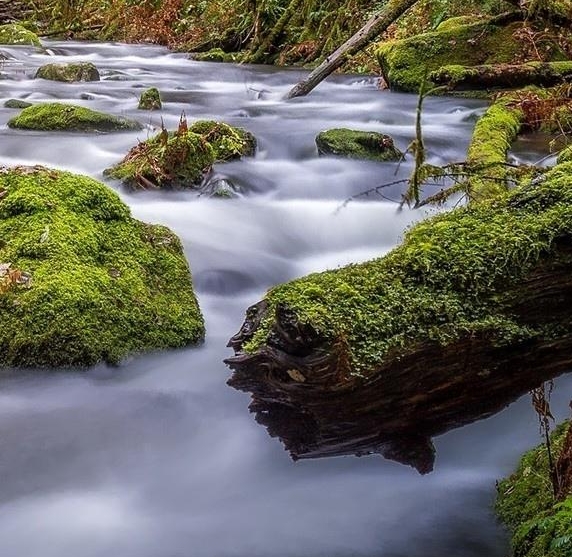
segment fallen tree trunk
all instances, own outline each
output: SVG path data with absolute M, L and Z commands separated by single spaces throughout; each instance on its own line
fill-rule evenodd
M 413 466 L 423 474 L 433 468 L 434 452 L 430 437 L 495 413 L 542 381 L 572 369 L 572 178 L 572 163 L 563 163 L 547 174 L 544 182 L 517 190 L 493 205 L 481 204 L 453 211 L 415 226 L 402 245 L 380 260 L 309 276 L 271 290 L 265 300 L 249 309 L 243 327 L 229 342 L 236 354 L 226 362 L 234 370 L 229 385 L 252 394 L 251 410 L 272 435 L 280 438 L 294 459 L 340 455 L 377 453 Z
M 444 66 L 430 74 L 430 80 L 437 85 L 445 85 L 451 90 L 510 89 L 533 85 L 546 87 L 572 81 L 572 62 L 561 61 L 563 62 L 533 62 L 517 65 L 506 64 L 467 66 Z
M 382 12 L 371 17 L 363 27 L 332 54 L 325 59 L 306 79 L 300 82 L 291 89 L 285 98 L 288 99 L 306 95 L 310 92 L 322 81 L 337 69 L 341 67 L 349 58 L 363 49 L 375 38 L 383 32 L 399 17 L 418 1 L 416 0 L 390 0 L 384 6 Z

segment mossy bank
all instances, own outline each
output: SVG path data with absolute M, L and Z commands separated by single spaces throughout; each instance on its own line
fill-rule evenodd
M 564 494 L 560 500 L 555 500 L 546 444 L 542 444 L 523 455 L 516 472 L 499 483 L 496 507 L 497 514 L 508 529 L 512 538 L 512 556 L 517 557 L 569 557 L 572 553 L 572 493 Z M 553 462 L 557 462 L 565 448 L 570 421 L 557 428 L 551 437 L 551 450 Z
M 190 272 L 179 239 L 165 227 L 143 223 L 132 218 L 127 207 L 111 189 L 90 178 L 40 167 L 2 168 L 0 175 L 0 261 L 2 272 L 0 295 L 0 366 L 87 366 L 102 361 L 117 363 L 128 354 L 157 349 L 181 347 L 200 342 L 204 335 L 203 321 L 192 287 Z
M 435 71 L 445 65 L 474 66 L 485 64 L 507 64 L 528 61 L 538 61 L 539 50 L 542 54 L 542 61 L 568 60 L 567 54 L 560 47 L 557 30 L 552 33 L 545 22 L 538 21 L 538 29 L 531 21 L 530 33 L 538 37 L 535 51 L 528 52 L 523 46 L 521 37 L 523 26 L 521 14 L 515 13 L 467 24 L 455 21 L 450 25 L 441 25 L 437 30 L 417 35 L 406 39 L 389 41 L 381 44 L 377 50 L 377 56 L 383 75 L 392 89 L 417 92 L 421 84 L 430 72 Z

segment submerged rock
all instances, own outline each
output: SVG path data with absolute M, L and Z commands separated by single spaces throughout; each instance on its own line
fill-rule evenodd
M 95 65 L 89 62 L 79 62 L 77 63 L 51 63 L 40 67 L 35 74 L 35 78 L 40 78 L 53 81 L 72 82 L 77 82 L 100 81 L 100 75 Z
M 150 350 L 180 347 L 200 342 L 204 334 L 203 322 L 192 287 L 190 273 L 179 239 L 166 227 L 146 224 L 132 218 L 129 209 L 111 189 L 93 179 L 42 167 L 2 168 L 0 175 L 0 264 L 9 265 L 13 277 L 30 277 L 24 282 L 4 281 L 5 288 L 0 290 L 0 366 L 87 366 L 102 361 L 117 363 L 128 354 Z
M 97 131 L 102 132 L 113 131 L 136 130 L 142 127 L 138 122 L 78 106 L 58 103 L 43 103 L 25 108 L 19 115 L 9 120 L 8 126 L 12 128 L 46 131 L 51 130 L 78 131 Z
M 269 290 L 264 300 L 249 309 L 242 329 L 229 341 L 236 354 L 226 362 L 234 371 L 229 385 L 252 394 L 251 409 L 272 436 L 278 436 L 295 459 L 354 454 L 378 453 L 426 472 L 432 470 L 434 455 L 431 437 L 494 413 L 543 381 L 570 370 L 572 347 L 572 162 L 565 162 L 546 172 L 542 181 L 523 185 L 488 202 L 475 203 L 422 222 L 408 232 L 403 243 L 383 258 L 302 278 Z
M 150 139 L 140 143 L 132 149 L 120 163 L 105 171 L 105 175 L 122 181 L 125 185 L 135 188 L 190 188 L 199 186 L 206 173 L 215 162 L 223 162 L 255 154 L 256 141 L 253 135 L 244 129 L 233 127 L 227 124 L 213 121 L 199 121 L 188 127 L 184 122 L 175 133 L 164 130 Z
M 396 161 L 402 158 L 403 153 L 394 146 L 393 140 L 390 136 L 376 132 L 372 132 L 352 130 L 344 128 L 339 128 L 320 132 L 316 138 L 316 143 L 319 155 L 332 155 L 350 158 L 380 161 Z
M 157 88 L 152 87 L 142 92 L 140 96 L 138 105 L 138 109 L 143 110 L 158 110 L 162 108 L 162 104 L 160 94 Z
M 10 99 L 4 102 L 4 107 L 6 108 L 17 109 L 23 109 L 32 106 L 32 103 L 19 99 Z
M 15 24 L 8 24 L 4 25 L 0 25 L 0 44 L 11 45 L 24 45 L 40 47 L 42 46 L 38 36 L 21 25 Z

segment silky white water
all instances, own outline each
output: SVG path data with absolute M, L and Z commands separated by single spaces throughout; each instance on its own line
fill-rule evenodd
M 228 178 L 242 193 L 236 199 L 213 199 L 190 192 L 124 192 L 111 182 L 138 219 L 170 226 L 183 240 L 208 330 L 203 347 L 137 356 L 115 369 L 102 365 L 83 372 L 48 370 L 3 379 L 0 383 L 0 557 L 443 557 L 502 557 L 507 555 L 507 541 L 492 512 L 495 481 L 512 470 L 521 452 L 539 441 L 537 421 L 526 397 L 495 417 L 438 437 L 436 471 L 422 478 L 412 469 L 374 457 L 292 462 L 282 448 L 247 412 L 248 397 L 225 386 L 230 372 L 221 361 L 231 353 L 225 342 L 241 326 L 244 309 L 261 298 L 268 287 L 302 275 L 383 254 L 398 242 L 406 227 L 425 213 L 396 209 L 402 190 L 397 186 L 339 207 L 349 196 L 408 175 L 411 162 L 382 164 L 318 157 L 314 142 L 315 133 L 327 128 L 346 127 L 389 133 L 403 150 L 414 137 L 416 96 L 378 91 L 374 79 L 348 76 L 331 78 L 307 97 L 285 102 L 280 100 L 302 73 L 261 67 L 199 63 L 157 47 L 113 44 L 53 42 L 47 54 L 30 48 L 0 48 L 8 58 L 0 69 L 0 103 L 11 97 L 37 101 L 65 101 L 138 119 L 149 126 L 144 131 L 112 134 L 77 134 L 15 131 L 5 125 L 18 111 L 0 108 L 0 164 L 42 164 L 102 178 L 102 171 L 162 124 L 174 129 L 183 111 L 190 122 L 209 117 L 247 128 L 259 139 L 257 157 L 216 167 L 212 179 Z M 480 101 L 438 98 L 425 101 L 423 128 L 431 162 L 462 161 L 475 120 L 485 107 Z M 36 68 L 44 63 L 80 60 L 95 62 L 102 74 L 101 82 L 66 84 L 32 79 Z M 139 93 L 150 85 L 160 88 L 165 106 L 159 113 L 136 110 Z M 571 379 L 559 379 L 553 398 L 553 414 L 566 417 Z

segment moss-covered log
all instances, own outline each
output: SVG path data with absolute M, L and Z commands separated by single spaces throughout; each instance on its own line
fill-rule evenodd
M 426 472 L 432 468 L 434 455 L 430 438 L 447 430 L 493 414 L 542 381 L 572 368 L 572 174 L 572 163 L 562 163 L 545 175 L 544 180 L 523 186 L 490 202 L 484 202 L 446 213 L 419 224 L 407 234 L 403 244 L 381 259 L 309 276 L 272 289 L 263 301 L 249 309 L 243 327 L 230 342 L 236 355 L 226 361 L 235 372 L 228 384 L 253 394 L 251 409 L 272 435 L 280 437 L 294 458 L 377 452 Z
M 429 74 L 430 80 L 437 85 L 446 85 L 448 89 L 465 90 L 496 89 L 507 89 L 523 87 L 528 85 L 551 86 L 565 82 L 572 81 L 572 62 L 568 61 L 546 63 L 538 62 L 531 62 L 524 64 L 510 64 L 463 66 L 446 65 Z
M 0 366 L 87 366 L 102 361 L 115 363 L 132 352 L 181 347 L 200 342 L 204 334 L 203 320 L 193 292 L 189 270 L 179 239 L 166 227 L 142 223 L 132 218 L 128 208 L 110 188 L 89 178 L 40 167 L 1 168 L 0 175 L 0 333 Z
M 500 97 L 487 110 L 477 123 L 473 132 L 467 155 L 467 166 L 473 174 L 467 181 L 465 186 L 470 199 L 475 200 L 480 200 L 493 197 L 508 189 L 508 169 L 506 165 L 509 149 L 517 137 L 523 121 L 523 112 L 515 106 L 511 97 Z

